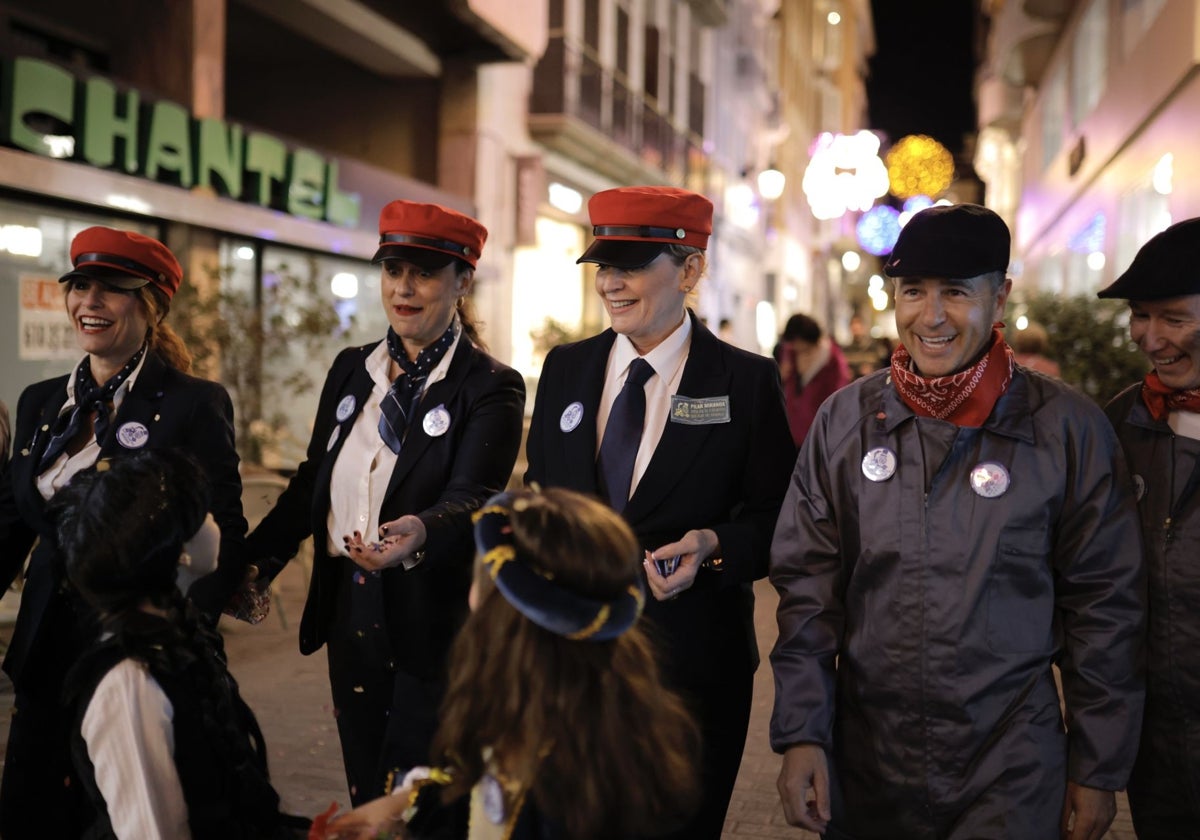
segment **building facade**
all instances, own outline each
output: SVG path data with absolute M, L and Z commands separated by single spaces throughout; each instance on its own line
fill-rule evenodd
M 1200 215 L 1200 196 L 1187 187 L 1200 175 L 1200 152 L 1193 141 L 1196 116 L 1200 111 L 1200 2 L 1189 0 L 1026 0 L 1022 2 L 985 2 L 982 9 L 992 19 L 978 89 L 980 133 L 974 166 L 987 185 L 987 202 L 1009 221 L 1014 231 L 1014 270 L 1019 288 L 1068 295 L 1090 295 L 1124 271 L 1146 239 L 1175 221 Z

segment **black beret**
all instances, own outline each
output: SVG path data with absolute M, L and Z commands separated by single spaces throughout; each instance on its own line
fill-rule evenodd
M 952 279 L 965 279 L 996 271 L 1006 271 L 1010 256 L 1011 237 L 1007 225 L 997 214 L 983 206 L 971 204 L 955 204 L 929 207 L 913 215 L 901 230 L 897 242 L 883 268 L 888 277 L 938 277 Z
M 1109 286 L 1098 293 L 1098 297 L 1143 301 L 1155 300 L 1200 294 L 1200 217 L 1179 222 L 1158 233 L 1141 247 L 1128 269 Z

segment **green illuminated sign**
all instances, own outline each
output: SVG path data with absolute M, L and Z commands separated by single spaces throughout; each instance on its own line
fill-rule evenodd
M 119 90 L 111 81 L 94 77 L 81 82 L 62 67 L 24 56 L 0 65 L 0 143 L 44 156 L 65 157 L 99 167 L 185 188 L 201 187 L 225 197 L 348 228 L 357 227 L 360 215 L 360 197 L 338 190 L 338 162 L 305 148 L 290 149 L 275 137 L 220 120 L 193 118 L 182 106 L 170 101 L 143 102 L 137 90 Z

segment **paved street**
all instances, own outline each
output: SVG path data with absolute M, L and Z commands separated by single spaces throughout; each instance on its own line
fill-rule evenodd
M 294 562 L 277 579 L 276 605 L 267 620 L 257 627 L 222 620 L 232 667 L 245 698 L 256 712 L 269 745 L 272 776 L 288 810 L 310 816 L 325 809 L 331 801 L 347 803 L 336 729 L 328 687 L 324 654 L 302 657 L 296 648 L 296 633 L 304 591 L 304 570 Z M 790 838 L 794 840 L 812 840 L 816 835 L 786 826 L 774 788 L 780 760 L 769 750 L 767 727 L 774 690 L 766 657 L 774 636 L 775 594 L 764 580 L 755 587 L 758 597 L 757 624 L 764 663 L 756 675 L 754 708 L 746 751 L 723 835 L 725 840 L 747 840 L 751 838 Z M 1135 840 L 1122 795 L 1118 818 L 1105 840 Z M 0 687 L 0 712 L 5 720 L 11 703 L 11 686 L 5 679 Z

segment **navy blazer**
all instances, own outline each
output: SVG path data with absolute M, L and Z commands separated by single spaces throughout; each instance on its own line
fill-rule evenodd
M 76 646 L 89 641 L 62 589 L 62 567 L 57 555 L 54 525 L 47 515 L 46 504 L 36 487 L 37 465 L 49 441 L 50 430 L 67 398 L 67 375 L 33 384 L 24 390 L 18 402 L 13 458 L 0 479 L 0 584 L 6 589 L 12 583 L 31 547 L 36 543 L 26 574 L 17 621 L 3 667 L 21 691 L 21 677 L 36 652 L 42 660 L 82 651 Z M 107 442 L 103 441 L 99 458 L 119 458 L 136 451 L 120 444 L 117 430 L 127 423 L 139 423 L 149 431 L 142 448 L 174 448 L 192 455 L 204 470 L 211 487 L 213 515 L 222 533 L 218 570 L 194 584 L 188 592 L 194 602 L 215 621 L 244 576 L 245 562 L 241 548 L 247 524 L 242 514 L 239 460 L 234 444 L 233 409 L 227 390 L 217 383 L 189 376 L 167 365 L 159 355 L 150 352 L 111 424 Z M 69 666 L 71 662 L 42 661 L 51 685 Z
M 623 514 L 647 551 L 676 540 L 689 530 L 711 528 L 720 540 L 723 562 L 720 572 L 702 568 L 690 590 L 666 603 L 648 597 L 645 613 L 664 643 L 664 663 L 678 684 L 695 685 L 755 668 L 759 658 L 754 634 L 752 581 L 766 576 L 770 543 L 796 454 L 787 423 L 778 368 L 771 359 L 735 348 L 719 340 L 689 311 L 692 322 L 691 344 L 677 394 L 687 398 L 728 397 L 730 421 L 695 425 L 669 420 L 653 455 Z M 527 447 L 526 483 L 564 487 L 599 496 L 595 461 L 597 449 L 596 420 L 605 380 L 605 369 L 616 334 L 610 329 L 597 336 L 553 349 L 547 356 L 539 382 Z M 565 408 L 577 402 L 583 405 L 583 420 L 568 432 L 559 424 Z
M 471 515 L 492 495 L 506 487 L 520 446 L 525 396 L 523 377 L 471 344 L 464 335 L 456 348 L 445 377 L 427 387 L 417 410 L 419 418 L 440 405 L 451 417 L 446 433 L 431 438 L 417 419 L 409 430 L 388 485 L 379 518 L 382 524 L 407 514 L 419 515 L 427 530 L 424 561 L 413 569 L 389 568 L 382 572 L 389 631 L 401 668 L 426 680 L 440 674 L 450 642 L 466 615 L 474 555 Z M 326 556 L 331 470 L 374 385 L 364 362 L 379 343 L 343 350 L 335 360 L 323 387 L 306 458 L 272 510 L 248 538 L 249 556 L 261 559 L 264 578 L 274 578 L 308 535 L 313 537 L 315 561 L 300 629 L 300 651 L 308 655 L 325 644 L 336 601 L 340 565 Z M 353 397 L 353 411 L 339 422 L 336 409 L 348 395 Z

